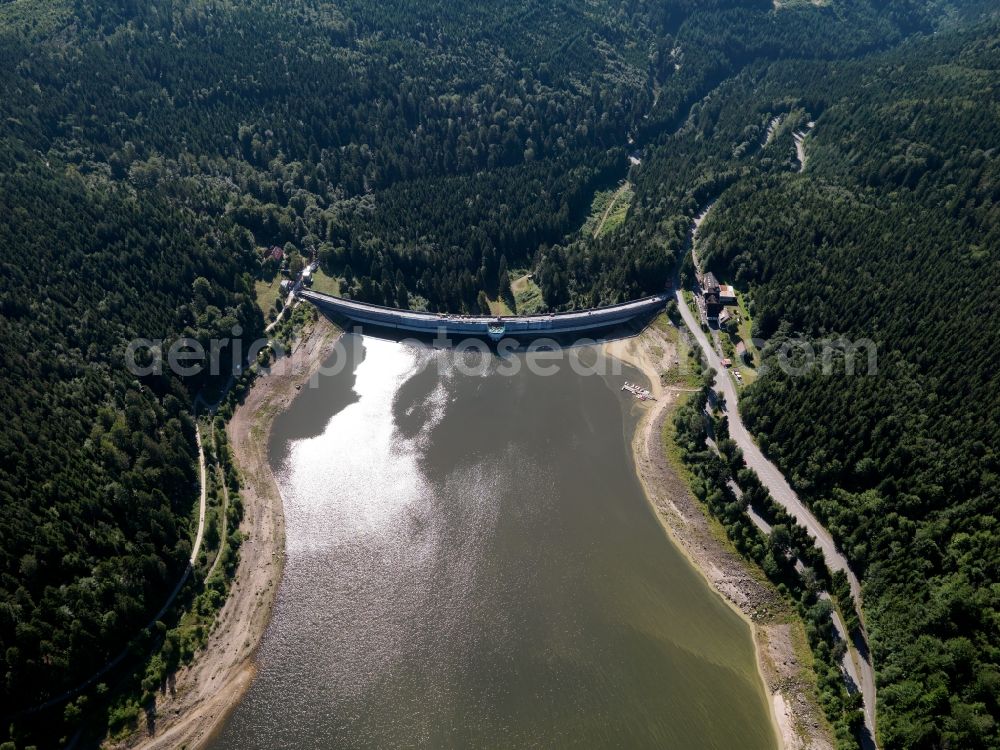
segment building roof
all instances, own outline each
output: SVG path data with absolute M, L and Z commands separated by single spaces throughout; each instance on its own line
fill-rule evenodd
M 714 292 L 718 293 L 720 286 L 718 281 L 712 272 L 709 272 L 704 275 L 702 285 L 706 293 Z
M 736 292 L 734 287 L 730 285 L 722 284 L 719 288 L 721 298 L 722 297 L 736 299 Z

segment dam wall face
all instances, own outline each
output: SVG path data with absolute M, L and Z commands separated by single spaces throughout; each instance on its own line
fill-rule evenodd
M 442 333 L 455 335 L 488 337 L 495 340 L 503 337 L 538 336 L 546 334 L 581 333 L 601 330 L 628 322 L 639 317 L 650 315 L 664 306 L 669 298 L 667 294 L 657 295 L 626 303 L 574 312 L 523 316 L 466 316 L 419 312 L 379 306 L 305 290 L 298 295 L 324 311 L 359 323 L 432 335 Z

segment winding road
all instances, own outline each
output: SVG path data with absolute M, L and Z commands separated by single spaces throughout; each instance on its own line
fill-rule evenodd
M 859 616 L 863 618 L 861 585 L 857 577 L 850 568 L 847 560 L 837 547 L 831 534 L 802 502 L 776 465 L 765 456 L 745 426 L 739 411 L 739 399 L 733 378 L 726 367 L 722 366 L 721 359 L 686 302 L 681 285 L 677 283 L 673 292 L 683 321 L 702 350 L 706 364 L 715 371 L 714 388 L 724 396 L 725 402 L 723 410 L 727 414 L 730 436 L 742 451 L 747 466 L 754 470 L 774 499 L 800 524 L 806 528 L 823 554 L 830 571 L 843 570 L 850 584 L 851 594 Z M 866 636 L 862 631 L 860 642 L 855 642 L 858 658 L 854 659 L 858 684 L 864 699 L 865 724 L 871 737 L 871 746 L 875 746 L 875 716 L 876 694 L 875 678 Z M 697 232 L 693 232 L 692 253 L 697 239 Z M 705 218 L 706 211 L 699 216 L 699 225 Z
M 290 311 L 296 301 L 296 293 L 294 289 L 293 291 L 289 292 L 285 300 L 281 311 L 273 321 L 265 327 L 265 334 L 270 333 L 284 318 L 286 311 Z M 296 289 L 299 287 L 296 284 Z
M 143 630 L 151 630 L 166 613 L 190 576 L 197 561 L 204 535 L 207 505 L 206 462 L 199 428 L 196 421 L 196 441 L 198 449 L 200 482 L 199 523 L 188 565 L 169 596 L 161 608 L 147 624 Z M 76 696 L 94 684 L 112 669 L 120 664 L 131 652 L 131 648 L 129 645 L 85 681 L 59 695 L 54 697 L 43 703 L 2 718 L 8 720 L 21 716 L 33 714 L 60 704 Z
M 189 562 L 184 572 L 169 597 L 147 627 L 152 627 L 167 611 L 192 573 L 197 560 L 203 540 L 206 516 L 207 500 L 207 489 L 206 464 L 200 431 L 196 421 L 196 441 L 198 449 L 200 482 L 199 522 Z
M 862 682 L 859 665 L 860 658 L 855 650 L 847 647 L 841 661 L 841 666 L 852 685 L 854 691 L 860 690 Z M 849 646 L 851 642 L 849 632 L 838 610 L 834 608 L 831 612 L 831 619 L 839 639 Z M 751 520 L 763 534 L 770 535 L 773 527 L 748 504 L 746 511 Z M 736 498 L 742 499 L 743 495 L 741 489 L 731 478 L 727 483 Z M 829 593 L 824 591 L 820 595 L 820 599 L 832 601 Z M 796 560 L 796 569 L 800 574 L 804 569 L 802 562 Z M 709 438 L 711 448 L 718 454 L 718 449 L 714 442 Z
M 217 463 L 217 475 L 219 478 L 223 493 L 223 503 L 220 513 L 220 523 L 221 527 L 219 548 L 213 562 L 205 575 L 204 580 L 208 581 L 219 564 L 226 548 L 227 542 L 228 511 L 230 499 L 229 496 L 228 484 L 226 480 L 225 473 Z

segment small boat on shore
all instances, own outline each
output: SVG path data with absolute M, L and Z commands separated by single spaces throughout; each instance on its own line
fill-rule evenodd
M 621 390 L 630 392 L 637 398 L 642 401 L 651 400 L 655 400 L 650 391 L 635 384 L 627 382 L 622 386 Z

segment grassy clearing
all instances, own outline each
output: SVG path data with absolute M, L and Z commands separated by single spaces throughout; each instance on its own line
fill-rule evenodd
M 749 384 L 755 380 L 758 374 L 757 370 L 761 362 L 761 354 L 752 341 L 752 333 L 753 321 L 748 309 L 744 292 L 737 292 L 738 311 L 740 320 L 738 327 L 738 336 L 743 342 L 751 359 L 751 365 L 739 361 L 738 365 L 745 383 Z
M 634 194 L 630 184 L 626 183 L 615 195 L 603 219 L 595 230 L 595 238 L 615 230 L 624 222 L 631 204 Z
M 280 284 L 282 277 L 277 273 L 274 278 L 269 282 L 261 279 L 255 280 L 255 296 L 257 304 L 264 314 L 265 318 L 269 320 L 269 314 L 274 308 L 276 299 L 281 296 L 280 289 Z
M 652 325 L 665 334 L 669 340 L 676 342 L 678 335 L 678 331 L 666 313 L 661 313 L 652 321 Z
M 623 223 L 631 204 L 634 194 L 631 184 L 626 181 L 614 190 L 599 191 L 595 194 L 592 204 L 590 213 L 582 229 L 583 234 L 597 238 L 612 231 Z
M 511 287 L 519 314 L 529 314 L 540 311 L 544 306 L 544 301 L 541 290 L 533 280 L 530 273 L 525 272 L 512 282 Z
M 685 289 L 682 293 L 684 299 L 689 308 L 697 318 L 699 315 L 699 309 L 694 292 L 690 290 Z
M 687 340 L 665 314 L 661 314 L 652 324 L 661 331 L 665 339 L 674 346 L 675 355 L 673 360 L 661 374 L 661 382 L 664 386 L 691 389 L 699 388 L 702 384 L 693 360 L 693 354 Z
M 510 316 L 515 314 L 509 307 L 503 299 L 488 299 L 488 301 L 491 315 L 495 315 Z
M 327 275 L 322 269 L 318 269 L 312 274 L 313 282 L 311 288 L 313 291 L 334 296 L 340 296 L 340 279 Z
M 736 341 L 738 341 L 738 337 L 725 331 L 719 331 L 719 341 L 721 341 L 723 357 L 728 359 L 733 363 L 730 372 L 738 372 L 742 375 L 742 380 L 734 379 L 737 391 L 741 391 L 742 389 L 756 378 L 756 371 L 753 369 L 743 364 L 736 354 Z
M 199 577 L 204 578 L 210 572 L 224 550 L 227 532 L 228 493 L 226 485 L 226 476 L 222 461 L 224 456 L 228 455 L 228 446 L 220 444 L 213 420 L 202 419 L 201 430 L 203 436 L 207 462 L 207 506 L 205 534 L 199 561 Z
M 280 274 L 276 274 L 273 279 L 269 281 L 261 279 L 255 280 L 255 298 L 267 321 L 273 320 L 272 313 L 276 313 L 275 303 L 278 298 L 283 296 L 280 290 L 280 285 L 284 277 Z M 312 275 L 313 282 L 310 287 L 313 291 L 336 296 L 340 296 L 340 282 L 338 278 L 329 276 L 319 268 Z
M 535 284 L 531 277 L 531 273 L 524 269 L 511 269 L 510 276 L 514 278 L 510 286 L 510 297 L 506 295 L 502 297 L 487 297 L 487 302 L 489 306 L 489 314 L 499 316 L 507 316 L 531 314 L 543 309 L 544 302 L 540 288 Z M 509 303 L 509 298 L 513 296 L 513 309 Z

